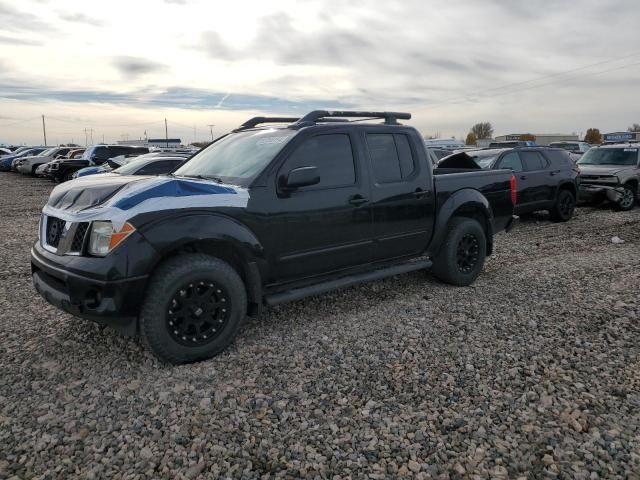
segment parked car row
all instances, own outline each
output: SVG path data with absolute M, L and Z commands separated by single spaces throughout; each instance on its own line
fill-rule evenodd
M 100 144 L 84 148 L 77 148 L 64 146 L 54 147 L 26 147 L 18 149 L 10 155 L 0 156 L 0 171 L 14 171 L 25 174 L 46 177 L 58 182 L 64 182 L 80 176 L 110 172 L 122 173 L 119 169 L 131 163 L 136 163 L 124 170 L 126 174 L 147 175 L 167 174 L 197 150 L 186 148 L 170 151 L 166 149 L 158 149 L 150 154 L 150 148 L 141 146 L 115 145 L 106 145 Z
M 579 202 L 596 203 L 605 200 L 611 201 L 617 209 L 625 211 L 633 208 L 638 200 L 640 177 L 640 145 L 636 144 L 621 143 L 587 148 L 575 163 L 566 148 L 542 147 L 491 148 L 459 151 L 441 160 L 438 164 L 438 168 L 463 168 L 510 169 L 516 176 L 518 201 L 515 209 L 517 214 L 522 214 L 540 210 L 548 210 L 553 221 L 568 221 L 573 215 L 574 209 Z

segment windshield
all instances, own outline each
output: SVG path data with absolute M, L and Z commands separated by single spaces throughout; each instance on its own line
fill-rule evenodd
M 571 143 L 553 143 L 549 146 L 555 148 L 559 148 L 570 151 L 575 151 L 580 149 L 579 144 Z
M 188 162 L 172 174 L 179 176 L 192 176 L 215 177 L 227 182 L 246 185 L 262 171 L 291 138 L 295 135 L 296 131 L 285 129 L 266 129 L 268 130 L 249 131 L 234 133 L 220 139 L 191 158 Z
M 53 147 L 45 150 L 40 153 L 39 156 L 47 156 L 53 154 L 57 149 L 57 147 Z
M 114 173 L 125 175 L 133 174 L 143 166 L 147 164 L 149 160 L 135 160 L 129 162 L 122 166 L 111 171 Z
M 592 148 L 582 156 L 577 163 L 580 165 L 611 165 L 632 166 L 637 164 L 638 160 L 638 148 Z

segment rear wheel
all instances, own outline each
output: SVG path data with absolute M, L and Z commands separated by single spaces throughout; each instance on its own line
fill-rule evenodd
M 486 255 L 486 236 L 484 230 L 477 220 L 461 217 L 454 217 L 449 224 L 445 240 L 438 254 L 434 259 L 433 272 L 440 281 L 459 286 L 467 286 L 474 282 L 482 270 Z
M 238 273 L 227 263 L 219 259 L 202 254 L 188 254 L 172 258 L 160 266 L 152 278 L 143 305 L 140 316 L 140 331 L 144 342 L 159 359 L 175 364 L 187 363 L 210 358 L 226 348 L 232 341 L 246 315 L 247 303 L 244 285 Z
M 561 190 L 558 195 L 555 204 L 550 210 L 550 217 L 553 222 L 565 222 L 571 219 L 574 213 L 576 205 L 576 200 L 573 194 L 568 190 Z
M 625 211 L 631 210 L 635 206 L 637 193 L 635 188 L 631 185 L 624 185 L 621 199 L 618 202 L 616 206 L 618 210 Z

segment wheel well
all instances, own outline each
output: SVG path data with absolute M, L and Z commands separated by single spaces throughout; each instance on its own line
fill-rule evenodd
M 628 185 L 633 187 L 636 191 L 637 193 L 638 187 L 638 180 L 636 179 L 630 179 L 623 185 Z
M 493 250 L 493 240 L 492 227 L 487 213 L 477 206 L 469 205 L 463 205 L 454 212 L 451 218 L 460 217 L 472 218 L 478 222 L 482 227 L 485 233 L 487 244 L 487 255 L 491 255 Z
M 564 183 L 566 184 L 562 184 L 559 188 L 559 192 L 565 190 L 567 190 L 571 192 L 576 199 L 577 195 L 576 186 L 570 183 Z
M 221 240 L 199 240 L 182 245 L 168 252 L 157 261 L 150 275 L 153 275 L 158 266 L 170 258 L 183 254 L 192 253 L 203 253 L 222 260 L 231 266 L 238 274 L 242 280 L 247 291 L 248 303 L 250 313 L 259 308 L 257 298 L 261 296 L 261 292 L 255 290 L 261 287 L 256 285 L 256 281 L 249 278 L 251 274 L 249 266 L 239 249 L 232 244 Z

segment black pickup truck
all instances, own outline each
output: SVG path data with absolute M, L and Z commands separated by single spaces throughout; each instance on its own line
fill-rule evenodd
M 130 334 L 139 334 L 157 357 L 176 364 L 208 358 L 223 350 L 232 340 L 246 315 L 258 315 L 262 307 L 406 272 L 431 269 L 440 280 L 456 285 L 468 285 L 476 279 L 493 249 L 493 234 L 514 226 L 515 181 L 510 170 L 466 171 L 450 174 L 434 171 L 418 131 L 396 121 L 412 117 L 407 113 L 314 111 L 299 119 L 256 117 L 204 149 L 171 174 L 158 177 L 84 177 L 56 186 L 42 212 L 38 239 L 32 250 L 32 274 L 35 287 L 46 300 L 72 314 L 108 325 Z M 348 121 L 363 118 L 385 120 L 379 124 Z

